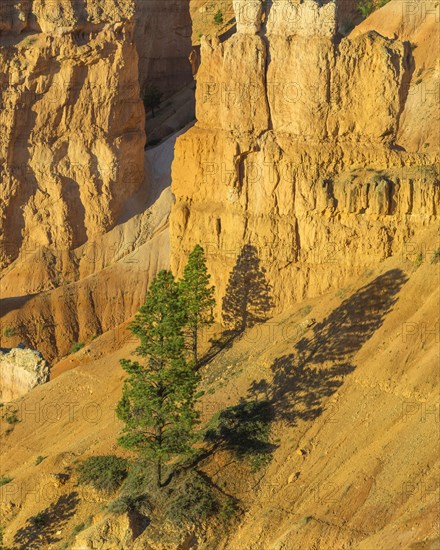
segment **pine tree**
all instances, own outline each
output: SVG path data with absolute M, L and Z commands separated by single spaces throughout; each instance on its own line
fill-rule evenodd
M 197 390 L 198 377 L 192 365 L 186 362 L 183 329 L 186 318 L 180 295 L 180 290 L 171 272 L 162 270 L 153 281 L 147 293 L 145 304 L 141 306 L 129 329 L 141 340 L 135 354 L 141 357 L 142 361 L 121 360 L 121 365 L 129 375 L 124 384 L 122 398 L 117 407 L 117 415 L 125 424 L 122 435 L 117 441 L 121 446 L 136 451 L 141 457 L 156 464 L 157 486 L 163 486 L 162 473 L 163 465 L 173 457 L 190 453 L 194 437 L 194 428 L 198 421 L 198 414 L 195 410 L 195 404 L 198 397 Z
M 183 280 L 180 283 L 181 292 L 184 303 L 187 318 L 186 323 L 188 328 L 193 361 L 196 369 L 199 367 L 198 351 L 199 335 L 199 331 L 202 327 L 212 325 L 214 321 L 213 316 L 213 308 L 215 305 L 214 293 L 215 289 L 214 286 L 210 286 L 210 276 L 207 269 L 206 262 L 206 258 L 203 249 L 198 243 L 189 255 L 187 264 L 184 270 Z

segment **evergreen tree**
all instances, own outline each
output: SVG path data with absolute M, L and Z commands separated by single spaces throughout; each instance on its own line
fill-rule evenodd
M 162 474 L 163 465 L 173 457 L 190 453 L 194 437 L 194 429 L 198 419 L 198 414 L 195 410 L 195 403 L 198 398 L 197 391 L 198 377 L 192 365 L 186 362 L 183 329 L 185 321 L 185 312 L 181 301 L 179 288 L 171 272 L 162 270 L 153 281 L 147 293 L 145 304 L 141 306 L 129 329 L 141 340 L 135 354 L 141 357 L 142 361 L 121 360 L 121 366 L 130 374 L 124 384 L 122 398 L 117 407 L 117 415 L 125 424 L 122 435 L 117 441 L 121 446 L 135 451 L 143 458 L 152 462 L 156 465 L 158 487 L 163 485 Z
M 189 255 L 187 264 L 184 270 L 183 280 L 180 283 L 181 292 L 187 318 L 186 323 L 189 332 L 191 352 L 196 370 L 199 366 L 198 351 L 199 330 L 204 326 L 212 325 L 214 321 L 213 316 L 213 308 L 215 304 L 214 294 L 215 288 L 210 285 L 210 276 L 207 269 L 206 262 L 206 258 L 203 249 L 198 243 Z

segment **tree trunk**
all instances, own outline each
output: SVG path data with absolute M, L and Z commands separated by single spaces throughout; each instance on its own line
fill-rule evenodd
M 157 466 L 157 487 L 160 488 L 162 487 L 162 464 L 160 460 L 157 463 L 156 468 Z

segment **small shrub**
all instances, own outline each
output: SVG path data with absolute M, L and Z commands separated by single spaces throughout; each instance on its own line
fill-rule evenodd
M 121 496 L 125 496 L 136 497 L 144 495 L 151 487 L 151 484 L 154 480 L 154 476 L 153 465 L 140 461 L 130 464 L 127 476 L 121 488 Z
M 431 260 L 431 264 L 435 264 L 440 263 L 440 248 L 435 251 Z
M 92 521 L 92 517 L 90 515 L 86 520 L 86 521 L 74 527 L 71 534 L 72 539 L 74 537 L 82 531 L 86 529 L 91 525 Z
M 73 344 L 70 349 L 70 354 L 73 354 L 77 352 L 82 349 L 85 345 L 83 342 L 77 342 Z
M 213 19 L 216 24 L 218 25 L 222 25 L 224 21 L 222 11 L 219 9 L 215 14 Z
M 307 305 L 307 306 L 302 307 L 299 312 L 301 316 L 305 316 L 309 314 L 312 310 L 313 309 L 311 305 Z
M 419 253 L 416 257 L 414 261 L 414 264 L 416 268 L 420 267 L 422 265 L 423 261 L 423 254 L 421 253 Z
M 420 85 L 422 83 L 422 79 L 420 78 L 418 78 L 415 83 L 416 85 Z
M 41 455 L 36 456 L 35 465 L 39 465 L 46 457 Z
M 269 465 L 272 459 L 272 456 L 268 453 L 258 453 L 251 457 L 250 458 L 250 462 L 251 468 L 254 473 L 265 467 Z
M 5 475 L 7 476 L 0 476 L 0 487 L 5 485 L 11 482 L 13 479 L 12 477 Z
M 17 415 L 17 411 L 7 411 L 3 416 L 3 418 L 8 424 L 13 425 L 14 425 L 20 422 Z
M 126 494 L 121 496 L 108 504 L 107 509 L 110 512 L 116 515 L 120 515 L 135 510 L 144 515 L 146 515 L 151 512 L 151 508 L 148 499 L 146 495 L 139 495 L 135 496 Z
M 3 331 L 3 336 L 6 337 L 12 337 L 16 336 L 16 331 L 14 327 L 5 327 Z
M 87 459 L 77 466 L 78 479 L 79 483 L 93 486 L 97 490 L 110 493 L 118 489 L 127 476 L 127 469 L 128 465 L 127 460 L 113 455 L 114 456 L 95 456 Z
M 225 522 L 230 521 L 239 511 L 237 500 L 232 497 L 228 497 L 222 505 L 220 510 L 218 514 L 219 519 Z
M 36 42 L 37 39 L 34 37 L 27 36 L 29 37 L 25 37 L 21 43 L 20 46 L 24 47 L 28 47 L 32 45 Z
M 350 289 L 349 287 L 344 287 L 340 289 L 336 292 L 336 297 L 340 298 L 338 299 L 342 299 L 346 296 Z
M 178 496 L 171 503 L 168 510 L 168 515 L 173 522 L 178 525 L 182 525 L 188 522 L 193 523 L 197 523 L 215 514 L 219 511 L 219 503 L 214 493 L 212 488 L 208 483 L 198 472 L 194 471 L 184 484 Z
M 362 15 L 366 19 L 373 11 L 374 6 L 373 1 L 374 0 L 358 0 L 358 10 Z

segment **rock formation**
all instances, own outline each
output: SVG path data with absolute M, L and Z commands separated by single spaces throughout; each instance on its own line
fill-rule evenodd
M 49 379 L 49 367 L 47 363 L 39 352 L 28 349 L 15 348 L 8 350 L 0 349 L 0 401 L 4 403 L 14 400 L 24 395 L 33 388 L 38 385 L 46 383 Z
M 172 267 L 181 273 L 188 251 L 198 242 L 205 246 L 219 304 L 225 295 L 229 276 L 245 246 L 252 246 L 264 272 L 278 310 L 306 296 L 316 295 L 344 283 L 346 279 L 393 254 L 401 253 L 416 230 L 435 221 L 439 214 L 438 206 L 440 199 L 435 155 L 408 153 L 398 143 L 400 119 L 406 103 L 414 62 L 410 45 L 371 31 L 352 38 L 336 39 L 337 16 L 334 1 L 323 4 L 307 0 L 303 2 L 274 2 L 269 9 L 266 22 L 258 33 L 258 18 L 238 26 L 238 32 L 225 42 L 204 38 L 201 45 L 201 65 L 197 75 L 196 126 L 178 139 L 173 167 L 173 189 L 176 199 L 171 218 Z M 242 3 L 238 1 L 233 4 L 238 11 Z
M 11 12 L 1 10 L 0 63 L 2 70 L 0 86 L 0 156 L 1 188 L 0 262 L 3 266 L 16 258 L 20 249 L 31 250 L 38 245 L 67 249 L 82 245 L 87 239 L 110 229 L 116 222 L 126 199 L 143 184 L 144 113 L 139 91 L 136 48 L 133 43 L 133 3 L 108 1 L 103 5 L 66 1 L 48 2 L 42 1 L 9 4 Z

